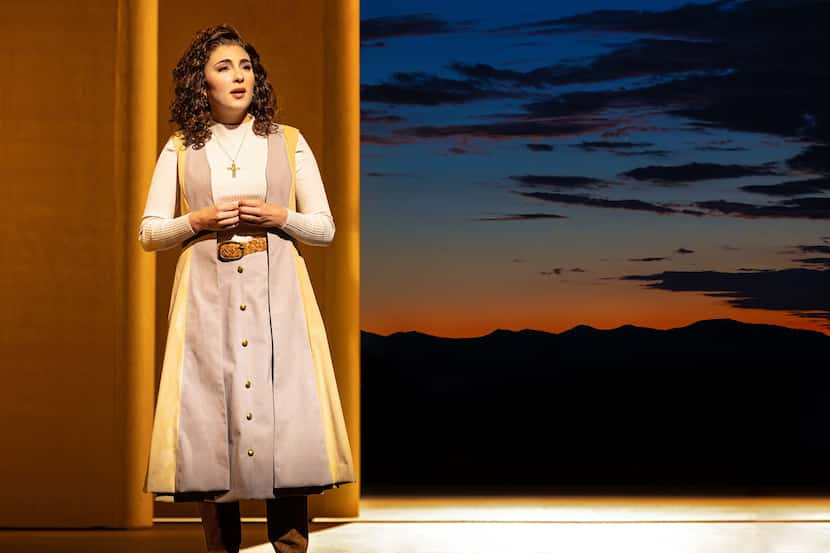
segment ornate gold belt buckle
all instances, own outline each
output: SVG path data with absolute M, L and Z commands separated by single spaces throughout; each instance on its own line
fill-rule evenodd
M 244 253 L 244 244 L 232 241 L 224 241 L 218 244 L 218 256 L 221 261 L 230 261 L 237 260 L 243 257 Z

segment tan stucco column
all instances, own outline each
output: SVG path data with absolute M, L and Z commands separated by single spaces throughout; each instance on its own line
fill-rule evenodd
M 332 349 L 332 355 L 359 482 L 310 499 L 310 511 L 317 516 L 358 517 L 360 466 L 360 181 L 360 101 L 359 0 L 341 0 L 330 4 L 324 12 L 325 41 L 323 47 L 325 83 L 323 101 L 324 118 L 323 153 L 326 163 L 323 169 L 325 182 L 337 184 L 327 189 L 336 225 L 336 239 L 324 256 L 324 270 L 326 277 L 319 293 Z
M 137 238 L 137 228 L 143 211 L 148 183 L 151 179 L 157 155 L 156 145 L 157 125 L 157 77 L 158 9 L 157 0 L 119 0 L 117 35 L 116 115 L 115 138 L 116 182 L 123 183 L 118 230 L 122 255 L 119 282 L 123 282 L 123 293 L 118 296 L 116 317 L 121 345 L 118 349 L 119 361 L 118 403 L 121 432 L 116 435 L 121 442 L 116 444 L 123 456 L 118 495 L 121 499 L 117 516 L 119 527 L 151 526 L 153 514 L 152 496 L 142 491 L 150 439 L 154 406 L 155 280 L 155 256 L 142 251 Z
M 0 256 L 4 260 L 0 278 L 0 416 L 4 444 L 0 458 L 0 526 L 15 528 L 127 528 L 151 525 L 151 498 L 141 490 L 153 408 L 153 343 L 154 257 L 141 251 L 137 240 L 138 221 L 156 154 L 157 0 L 79 0 L 75 2 L 4 2 L 0 28 L 5 44 L 0 50 L 0 63 L 3 67 L 0 151 L 7 213 L 0 220 Z

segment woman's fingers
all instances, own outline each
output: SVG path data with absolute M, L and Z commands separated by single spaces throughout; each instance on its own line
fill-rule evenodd
M 258 206 L 254 207 L 254 206 L 241 205 L 239 208 L 240 215 L 241 214 L 255 215 L 258 216 L 262 215 L 262 208 Z
M 263 201 L 256 199 L 242 199 L 242 200 L 218 203 L 211 207 L 205 208 L 207 219 L 214 221 L 210 225 L 216 230 L 222 229 L 234 226 L 242 221 L 259 225 L 265 225 L 268 218 L 267 206 Z
M 217 221 L 218 225 L 219 225 L 223 227 L 231 226 L 239 222 L 239 218 L 238 216 L 234 216 L 232 217 L 224 218 L 220 219 Z
M 261 221 L 261 217 L 257 215 L 248 214 L 244 213 L 240 213 L 240 218 L 244 221 L 256 223 L 260 223 Z
M 219 203 L 215 205 L 217 211 L 225 211 L 234 210 L 238 209 L 239 205 L 239 201 L 231 201 Z
M 262 207 L 252 207 L 244 205 L 241 205 L 239 209 L 239 215 L 242 220 L 248 222 L 259 224 L 262 222 Z
M 238 202 L 239 207 L 243 206 L 256 207 L 261 205 L 263 203 L 262 200 L 257 199 L 253 198 L 246 199 L 240 199 Z
M 239 214 L 238 210 L 232 209 L 234 210 L 217 211 L 216 216 L 216 220 L 225 219 L 231 217 L 238 216 Z

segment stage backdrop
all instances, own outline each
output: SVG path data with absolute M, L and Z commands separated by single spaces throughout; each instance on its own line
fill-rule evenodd
M 364 488 L 398 485 L 554 486 L 606 484 L 746 485 L 757 486 L 828 484 L 830 401 L 830 147 L 830 71 L 817 55 L 830 45 L 823 23 L 830 20 L 830 4 L 811 1 L 642 1 L 386 2 L 362 0 L 362 277 Z

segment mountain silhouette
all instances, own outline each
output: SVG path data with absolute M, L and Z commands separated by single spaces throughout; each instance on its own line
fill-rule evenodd
M 596 485 L 795 486 L 830 486 L 830 375 L 830 337 L 818 332 L 714 318 L 667 331 L 627 325 L 605 331 L 582 324 L 558 334 L 534 330 L 513 331 L 500 329 L 476 338 L 445 338 L 414 332 L 398 332 L 385 336 L 362 331 L 362 477 L 365 490 L 397 485 L 486 487 L 498 484 L 529 488 Z

